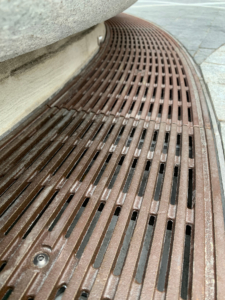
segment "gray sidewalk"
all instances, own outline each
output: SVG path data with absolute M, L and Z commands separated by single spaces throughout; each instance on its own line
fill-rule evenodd
M 195 0 L 168 0 L 162 1 L 140 0 L 124 12 L 147 20 L 160 26 L 170 33 L 183 44 L 195 61 L 200 67 L 209 90 L 211 97 L 214 110 L 223 142 L 223 149 L 225 154 L 225 1 Z

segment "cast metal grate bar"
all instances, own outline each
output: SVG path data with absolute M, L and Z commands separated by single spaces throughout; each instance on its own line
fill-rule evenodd
M 122 13 L 106 22 L 107 32 L 106 38 L 94 60 L 89 63 L 84 70 L 46 105 L 40 108 L 20 126 L 0 141 L 0 299 L 72 299 L 133 299 L 137 300 L 154 299 L 222 299 L 225 293 L 223 281 L 225 273 L 223 217 L 216 154 L 207 110 L 200 83 L 193 67 L 183 48 L 166 33 L 151 23 Z

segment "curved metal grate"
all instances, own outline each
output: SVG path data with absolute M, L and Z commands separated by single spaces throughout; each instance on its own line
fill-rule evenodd
M 179 44 L 157 27 L 147 22 L 127 15 L 122 14 L 106 22 L 107 30 L 106 39 L 95 59 L 71 82 L 46 105 L 39 109 L 21 125 L 0 142 L 1 151 L 0 186 L 0 230 L 1 234 L 0 255 L 0 296 L 4 299 L 142 299 L 222 299 L 224 294 L 224 230 L 220 189 L 213 137 L 203 93 L 195 71 Z

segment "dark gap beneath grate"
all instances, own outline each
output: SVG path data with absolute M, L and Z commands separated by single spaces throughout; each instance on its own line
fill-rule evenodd
M 181 148 L 181 135 L 179 134 L 177 134 L 176 150 L 176 156 L 180 156 Z
M 23 239 L 27 239 L 26 238 L 32 230 L 39 220 L 44 213 L 55 198 L 58 193 L 58 191 L 56 191 L 44 207 L 40 213 L 32 223 L 24 235 L 23 234 Z
M 114 143 L 114 145 L 118 145 L 118 144 L 123 133 L 125 128 L 125 126 L 122 126 L 122 127 Z
M 160 104 L 158 112 L 158 116 L 156 117 L 161 118 L 163 106 L 164 105 Z
M 116 276 L 120 276 L 122 271 L 123 267 L 126 257 L 129 247 L 131 239 L 133 235 L 134 230 L 136 225 L 138 214 L 138 212 L 134 210 L 132 214 L 126 232 L 120 252 L 114 269 L 113 274 Z
M 27 184 L 19 194 L 8 206 L 2 213 L 0 216 L 0 219 L 8 210 L 15 202 L 20 196 L 24 193 L 31 183 L 27 183 Z
M 191 136 L 189 136 L 189 158 L 192 159 L 193 157 L 193 137 Z
M 64 159 L 61 163 L 60 165 L 59 163 L 59 165 L 53 173 L 52 176 L 54 176 L 61 167 L 72 153 L 76 147 L 76 146 L 77 145 L 73 146 L 69 153 L 68 153 Z
M 150 150 L 152 153 L 154 151 L 156 146 L 158 134 L 158 131 L 155 131 L 154 134 L 153 139 L 151 143 Z
M 98 129 L 91 140 L 94 141 L 97 136 L 103 127 L 104 125 L 104 123 L 102 123 L 99 127 Z
M 94 123 L 94 121 L 92 121 L 85 131 L 80 138 L 81 139 L 83 139 L 86 134 Z
M 3 270 L 5 267 L 7 263 L 8 262 L 4 261 L 2 262 L 1 263 L 0 268 L 0 272 L 3 271 Z
M 193 169 L 189 169 L 188 174 L 188 196 L 187 207 L 190 209 L 192 209 L 194 204 L 193 198 L 194 196 L 194 191 L 193 187 L 194 183 L 194 174 Z
M 190 102 L 190 98 L 189 93 L 187 90 L 186 93 L 187 102 Z
M 135 133 L 136 129 L 136 127 L 132 128 L 131 132 L 126 143 L 126 147 L 129 147 L 131 143 Z
M 139 198 L 140 197 L 144 196 L 145 191 L 149 175 L 151 166 L 151 162 L 149 161 L 146 162 L 145 170 L 144 170 L 141 182 L 138 193 Z
M 82 255 L 85 248 L 90 238 L 95 227 L 102 212 L 104 208 L 105 204 L 103 203 L 101 203 L 98 208 L 92 221 L 86 233 L 78 250 L 76 254 L 76 256 L 79 260 Z
M 98 151 L 97 151 L 90 163 L 83 174 L 80 180 L 80 182 L 84 182 L 82 181 L 84 180 L 86 176 L 89 172 L 91 168 L 98 156 L 100 152 Z
M 117 177 L 120 171 L 122 165 L 124 161 L 125 156 L 121 156 L 121 157 L 117 166 L 114 173 L 113 174 L 112 179 L 111 179 L 109 184 L 108 189 L 112 189 L 116 180 Z
M 45 187 L 41 187 L 41 188 L 29 203 L 25 209 L 24 209 L 13 223 L 7 230 L 4 234 L 7 235 L 19 220 L 21 218 L 31 205 L 36 199 L 42 191 L 44 188 Z
M 142 132 L 142 134 L 138 145 L 138 149 L 142 149 L 146 135 L 147 130 L 145 128 Z
M 160 164 L 159 171 L 158 175 L 157 182 L 155 190 L 154 199 L 155 201 L 159 201 L 161 196 L 161 192 L 163 184 L 164 176 L 164 170 L 165 166 L 164 164 Z
M 84 300 L 88 299 L 89 295 L 89 293 L 85 291 L 82 291 L 78 300 Z
M 163 101 L 164 98 L 165 90 L 166 89 L 162 88 L 161 93 L 161 98 Z
M 118 99 L 116 99 L 113 104 L 110 110 L 111 112 L 113 110 L 116 105 L 118 101 Z
M 94 187 L 95 185 L 96 187 L 99 182 L 109 162 L 112 156 L 112 153 L 110 153 L 104 163 L 94 183 Z
M 190 265 L 191 244 L 191 226 L 189 225 L 186 226 L 185 242 L 184 251 L 183 264 L 182 279 L 181 294 L 181 298 L 185 300 L 188 299 L 188 289 L 189 281 Z
M 178 101 L 181 101 L 181 92 L 182 91 L 178 90 Z
M 124 101 L 123 102 L 123 103 L 119 111 L 119 112 L 123 112 L 122 111 L 126 104 L 127 100 L 126 100 Z
M 135 171 L 138 160 L 136 157 L 133 161 L 133 162 L 130 169 L 127 177 L 126 180 L 123 190 L 123 193 L 127 193 L 129 189 L 133 176 Z
M 54 300 L 61 300 L 62 297 L 67 287 L 68 286 L 64 285 L 60 287 L 57 292 Z
M 115 124 L 111 125 L 111 126 L 108 132 L 103 141 L 103 143 L 107 143 L 105 142 L 107 141 L 115 126 Z
M 165 137 L 163 148 L 163 152 L 162 150 L 163 154 L 167 154 L 168 150 L 169 138 L 169 134 L 170 133 L 166 132 Z
M 165 235 L 163 250 L 161 258 L 161 262 L 160 267 L 158 278 L 157 289 L 161 292 L 165 291 L 168 278 L 169 265 L 171 248 L 172 248 L 172 242 L 173 226 L 173 222 L 169 220 L 167 224 L 167 227 Z
M 172 115 L 172 105 L 169 105 L 168 110 L 168 119 L 171 119 Z
M 72 199 L 74 195 L 75 194 L 71 194 L 67 200 L 64 204 L 63 206 L 59 212 L 56 217 L 53 221 L 48 230 L 48 231 L 52 231 L 55 226 L 59 220 L 65 210 Z
M 149 116 L 151 116 L 153 108 L 153 103 L 151 103 L 149 108 L 148 115 Z
M 173 89 L 170 89 L 170 91 L 169 100 L 173 100 Z
M 5 294 L 2 299 L 2 300 L 6 300 L 9 299 L 9 298 L 13 291 L 13 288 L 9 287 L 11 288 L 8 288 L 7 292 Z
M 131 114 L 133 109 L 136 102 L 137 101 L 133 101 L 129 111 L 128 114 Z
M 181 108 L 182 107 L 178 106 L 178 120 L 181 120 Z
M 67 180 L 69 178 L 76 167 L 84 156 L 88 149 L 85 149 L 81 155 L 72 168 L 68 173 L 66 177 Z
M 112 218 L 107 230 L 104 238 L 102 243 L 95 260 L 94 264 L 94 268 L 98 269 L 99 268 L 100 268 L 102 262 L 106 251 L 108 247 L 110 241 L 115 228 L 116 224 L 118 220 L 119 214 L 120 216 L 121 207 L 117 207 Z
M 191 122 L 192 121 L 191 114 L 191 110 L 192 109 L 188 108 L 188 121 Z
M 177 166 L 174 169 L 173 181 L 172 185 L 172 189 L 171 193 L 170 202 L 171 205 L 175 205 L 177 201 L 178 185 L 178 174 L 179 170 Z
M 140 284 L 142 283 L 145 272 L 147 266 L 149 255 L 150 253 L 152 240 L 154 232 L 155 222 L 155 218 L 154 216 L 150 216 L 148 224 L 146 229 L 145 234 L 144 240 L 141 252 L 138 263 L 135 278 L 135 280 Z
M 85 198 L 85 199 L 77 213 L 68 229 L 65 235 L 65 237 L 67 240 L 70 236 L 76 225 L 80 218 L 82 214 L 89 202 L 90 198 Z M 73 197 L 72 194 L 69 198 L 68 200 L 66 201 L 70 200 L 70 201 L 66 204 L 68 205 L 69 203 Z M 70 198 L 72 196 L 72 198 L 71 199 Z

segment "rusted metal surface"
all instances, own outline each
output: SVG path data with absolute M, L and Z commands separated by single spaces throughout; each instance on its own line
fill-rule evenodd
M 122 14 L 106 22 L 107 36 L 96 57 L 83 71 L 46 105 L 38 110 L 22 124 L 0 142 L 1 175 L 0 188 L 0 239 L 0 298 L 7 299 L 136 299 L 223 299 L 225 292 L 224 230 L 220 188 L 213 136 L 205 101 L 198 78 L 180 46 L 162 30 L 147 22 L 127 15 Z

